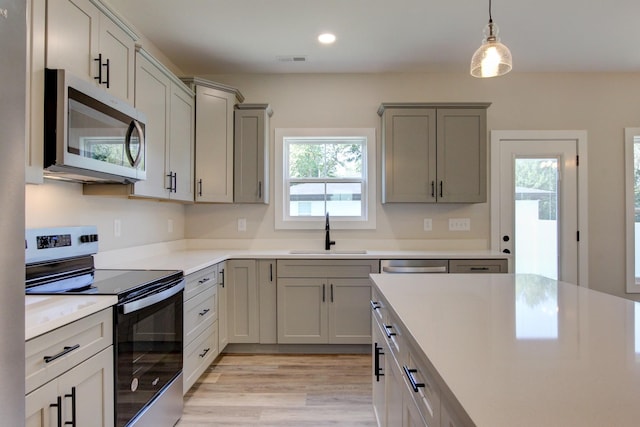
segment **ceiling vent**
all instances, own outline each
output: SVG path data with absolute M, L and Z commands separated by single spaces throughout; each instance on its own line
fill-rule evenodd
M 293 56 L 278 56 L 276 57 L 277 61 L 282 62 L 306 62 L 307 60 L 306 56 L 300 55 L 295 55 Z

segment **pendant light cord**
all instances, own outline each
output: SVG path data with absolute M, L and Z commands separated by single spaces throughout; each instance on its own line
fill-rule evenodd
M 492 20 L 492 16 L 491 9 L 492 11 L 491 4 L 491 0 L 489 0 L 489 23 L 490 23 L 494 22 Z

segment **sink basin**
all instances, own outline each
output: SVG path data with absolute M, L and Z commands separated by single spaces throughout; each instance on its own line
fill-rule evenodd
M 329 251 L 323 250 L 292 250 L 288 252 L 291 254 L 297 254 L 320 255 L 339 255 L 360 254 L 365 254 L 368 252 L 365 250 L 333 250 Z

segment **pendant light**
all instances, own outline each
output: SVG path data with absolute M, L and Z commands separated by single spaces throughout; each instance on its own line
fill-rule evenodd
M 491 12 L 491 0 L 489 0 L 489 21 L 483 32 L 484 38 L 482 45 L 477 49 L 472 58 L 471 62 L 470 71 L 472 76 L 482 78 L 500 76 L 509 72 L 512 68 L 512 59 L 510 51 L 505 45 L 501 43 L 498 37 L 498 27 L 493 22 Z

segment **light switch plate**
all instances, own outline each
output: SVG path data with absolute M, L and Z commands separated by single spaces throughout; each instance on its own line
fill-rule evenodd
M 246 222 L 246 218 L 238 218 L 237 223 L 237 228 L 238 232 L 246 232 L 246 228 L 247 226 Z
M 114 219 L 114 237 L 121 237 L 121 220 L 119 219 Z
M 470 231 L 470 218 L 450 218 L 449 221 L 449 231 Z
M 430 218 L 424 218 L 423 223 L 423 230 L 426 231 L 432 231 L 432 219 Z

